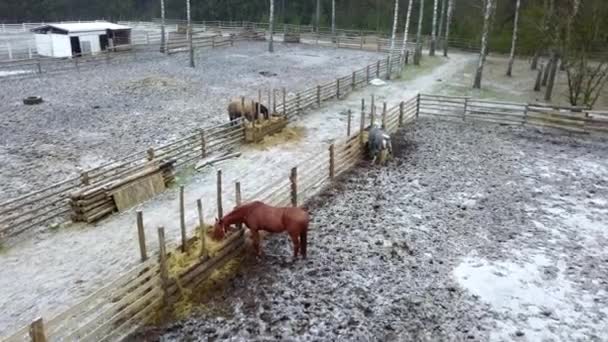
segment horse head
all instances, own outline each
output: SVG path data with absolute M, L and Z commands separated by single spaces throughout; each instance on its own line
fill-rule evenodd
M 226 228 L 222 219 L 218 219 L 216 218 L 213 231 L 213 238 L 217 240 L 221 240 L 225 237 L 226 233 Z
M 267 107 L 262 104 L 260 104 L 260 113 L 264 118 L 265 119 L 269 119 L 269 111 Z

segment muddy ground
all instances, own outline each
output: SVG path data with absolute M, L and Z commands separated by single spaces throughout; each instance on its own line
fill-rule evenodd
M 197 69 L 188 68 L 187 55 L 181 54 L 162 59 L 133 61 L 94 68 L 80 73 L 75 71 L 35 78 L 0 81 L 0 164 L 7 166 L 0 168 L 0 179 L 3 183 L 0 201 L 78 175 L 80 171 L 179 137 L 197 128 L 223 123 L 228 120 L 226 108 L 230 98 L 244 96 L 257 98 L 259 90 L 286 88 L 288 92 L 294 92 L 346 75 L 381 58 L 382 54 L 354 50 L 327 48 L 298 44 L 276 44 L 276 53 L 267 53 L 267 44 L 262 42 L 241 42 L 232 47 L 198 51 L 196 58 Z M 45 102 L 36 106 L 25 106 L 22 102 L 24 96 L 42 96 Z M 271 77 L 260 75 L 264 70 L 273 73 Z
M 190 317 L 161 328 L 148 328 L 132 340 L 193 341 L 235 340 L 284 341 L 406 341 L 608 341 L 608 249 L 608 141 L 585 137 L 560 135 L 529 129 L 480 124 L 438 122 L 421 119 L 413 129 L 396 137 L 397 159 L 385 168 L 371 168 L 363 164 L 310 205 L 314 226 L 309 235 L 309 260 L 292 263 L 290 246 L 286 236 L 275 236 L 264 243 L 265 257 L 258 261 L 248 254 L 239 274 Z

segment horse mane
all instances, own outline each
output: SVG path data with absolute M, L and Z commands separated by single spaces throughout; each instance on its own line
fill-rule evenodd
M 254 202 L 245 203 L 235 207 L 234 209 L 225 215 L 221 218 L 220 217 L 220 222 L 230 221 L 234 217 L 242 217 L 246 215 L 250 210 L 260 205 L 263 205 L 263 203 L 259 201 L 252 201 Z

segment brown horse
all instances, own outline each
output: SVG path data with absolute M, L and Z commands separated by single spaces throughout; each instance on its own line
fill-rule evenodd
M 296 259 L 300 250 L 303 258 L 306 258 L 307 237 L 307 233 L 309 222 L 309 217 L 308 212 L 301 208 L 289 207 L 273 207 L 265 204 L 259 201 L 249 203 L 238 206 L 231 212 L 227 214 L 222 218 L 216 221 L 214 228 L 214 236 L 220 239 L 224 237 L 227 227 L 234 224 L 244 223 L 250 230 L 254 247 L 257 255 L 261 256 L 259 230 L 266 231 L 272 233 L 280 233 L 286 231 L 290 236 L 293 243 L 294 253 Z

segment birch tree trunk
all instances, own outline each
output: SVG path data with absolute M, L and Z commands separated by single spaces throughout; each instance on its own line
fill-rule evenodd
M 419 66 L 421 57 L 422 51 L 422 44 L 421 39 L 422 25 L 424 10 L 424 0 L 419 0 L 420 3 L 419 14 L 417 33 L 416 46 L 416 50 L 414 56 L 414 64 Z
M 441 0 L 441 11 L 440 15 L 439 26 L 437 34 L 439 39 L 437 40 L 440 41 L 443 33 L 443 28 L 446 17 L 446 4 L 447 0 Z
M 272 53 L 274 52 L 273 40 L 274 28 L 274 0 L 270 0 L 270 4 L 269 25 L 269 52 Z
M 189 45 L 189 55 L 190 67 L 195 68 L 194 57 L 193 36 L 191 18 L 191 0 L 186 0 L 187 22 L 187 33 Z
M 512 39 L 512 43 L 508 65 L 508 67 L 506 75 L 510 77 L 512 76 L 512 69 L 514 61 L 516 44 L 517 39 L 519 15 L 521 0 L 517 0 L 516 5 L 515 13 L 514 24 Z
M 317 0 L 316 3 L 316 32 L 319 33 L 320 31 L 320 0 Z
M 488 38 L 490 26 L 490 18 L 492 14 L 493 2 L 496 0 L 485 0 L 484 22 L 482 34 L 481 45 L 481 49 L 473 87 L 473 88 L 477 89 L 481 89 L 481 84 L 483 72 L 484 64 L 485 64 L 488 41 Z
M 404 36 L 403 43 L 401 51 L 401 55 L 404 60 L 402 63 L 403 65 L 405 62 L 405 58 L 407 47 L 409 31 L 410 21 L 413 4 L 414 0 L 409 0 L 408 8 L 406 18 L 404 32 Z
M 546 100 L 544 101 L 551 101 L 552 97 L 552 94 L 555 82 L 558 66 L 559 57 L 557 51 L 553 50 L 551 57 L 549 77 L 547 84 L 545 95 L 544 99 Z
M 332 28 L 331 26 L 332 31 L 332 35 L 335 39 L 336 30 L 335 17 L 336 6 L 335 8 L 335 0 L 332 0 Z
M 447 19 L 445 31 L 445 38 L 443 44 L 444 44 L 443 49 L 444 47 L 444 57 L 448 57 L 448 51 L 449 39 L 450 29 L 454 7 L 454 0 L 449 0 L 447 14 Z
M 438 0 L 434 0 L 433 18 L 432 27 L 431 43 L 430 48 L 429 55 L 431 56 L 435 56 L 436 42 L 436 36 L 437 16 L 438 4 Z
M 398 22 L 398 20 L 399 0 L 395 0 L 394 11 L 394 15 L 393 22 L 391 39 L 390 43 L 390 47 L 389 56 L 392 56 L 392 54 L 394 50 L 395 44 L 395 40 Z
M 160 50 L 161 54 L 166 52 L 166 47 L 165 26 L 165 4 L 164 0 L 160 0 L 161 10 L 161 37 Z

